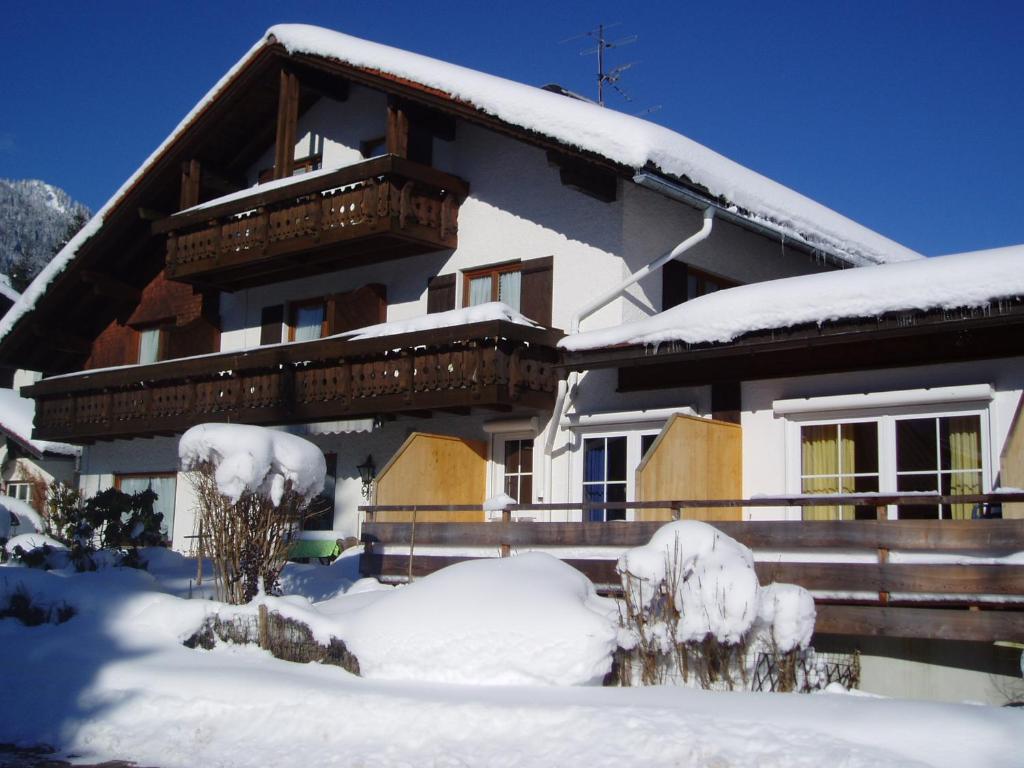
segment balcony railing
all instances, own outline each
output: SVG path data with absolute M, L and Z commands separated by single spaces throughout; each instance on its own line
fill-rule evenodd
M 154 224 L 154 233 L 167 233 L 166 274 L 170 279 L 228 289 L 276 281 L 286 272 L 289 278 L 339 269 L 350 266 L 457 247 L 459 203 L 469 191 L 465 181 L 403 158 L 386 155 L 328 173 L 291 179 L 285 184 L 171 216 Z
M 72 442 L 177 433 L 203 421 L 227 421 L 266 425 L 344 419 L 398 413 L 425 415 L 436 408 L 464 412 L 474 408 L 535 413 L 552 409 L 557 381 L 554 345 L 559 333 L 493 320 L 464 326 L 355 341 L 337 338 L 272 346 L 248 352 L 213 355 L 44 379 L 26 392 L 36 400 L 35 437 Z

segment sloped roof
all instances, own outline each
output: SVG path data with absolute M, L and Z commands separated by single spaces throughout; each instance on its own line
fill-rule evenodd
M 38 458 L 47 453 L 71 456 L 78 455 L 82 452 L 80 447 L 64 443 L 32 439 L 31 435 L 35 409 L 35 404 L 33 400 L 21 397 L 18 393 L 10 389 L 0 389 L 0 431 L 12 439 L 28 452 Z
M 75 258 L 80 248 L 101 230 L 108 215 L 123 201 L 140 179 L 161 160 L 168 149 L 268 46 L 280 46 L 293 56 L 306 55 L 345 64 L 386 80 L 408 83 L 493 118 L 508 126 L 608 160 L 636 171 L 653 171 L 696 187 L 741 216 L 853 265 L 918 259 L 917 253 L 667 128 L 582 101 L 424 56 L 308 25 L 280 25 L 272 27 L 207 93 L 151 155 L 36 278 L 13 308 L 0 321 L 0 343 Z
M 1024 296 L 1024 244 L 1016 246 L 936 257 L 908 262 L 792 277 L 735 287 L 699 297 L 650 317 L 610 328 L 566 336 L 558 345 L 571 352 L 623 345 L 656 345 L 670 341 L 691 344 L 730 342 L 747 333 L 848 319 L 877 317 L 892 312 L 985 307 L 1003 299 Z

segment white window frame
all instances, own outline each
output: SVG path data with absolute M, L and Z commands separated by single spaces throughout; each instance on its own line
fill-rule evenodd
M 20 481 L 11 481 L 6 484 L 5 495 L 10 498 L 14 498 L 27 503 L 31 503 L 31 497 L 32 483 Z M 24 497 L 18 494 L 24 489 Z M 10 492 L 14 489 L 15 493 Z
M 828 412 L 827 416 L 820 413 L 795 413 L 786 417 L 786 481 L 787 495 L 797 495 L 801 493 L 802 464 L 800 431 L 801 427 L 863 422 L 874 422 L 878 424 L 879 493 L 896 494 L 896 422 L 907 419 L 955 417 L 976 415 L 980 417 L 982 472 L 982 493 L 989 493 L 992 487 L 993 469 L 991 442 L 991 410 L 988 404 L 965 402 L 948 404 L 938 407 L 930 404 L 895 408 L 883 413 L 876 409 Z M 786 514 L 787 520 L 802 520 L 802 508 L 789 507 Z M 898 519 L 897 505 L 887 505 L 887 519 Z
M 572 452 L 573 456 L 570 466 L 570 475 L 571 501 L 580 505 L 583 501 L 584 465 L 584 440 L 590 438 L 608 438 L 625 436 L 627 440 L 626 461 L 626 501 L 636 501 L 636 471 L 643 457 L 641 450 L 642 438 L 647 435 L 657 437 L 664 427 L 664 423 L 653 425 L 649 423 L 645 425 L 637 425 L 619 428 L 591 428 L 577 427 L 573 429 Z M 626 521 L 635 521 L 635 510 L 629 508 L 626 512 Z

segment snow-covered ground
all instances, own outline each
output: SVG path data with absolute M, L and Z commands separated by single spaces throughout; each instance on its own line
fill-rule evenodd
M 1024 753 L 1024 711 L 892 700 L 841 693 L 807 695 L 718 693 L 679 688 L 618 688 L 556 684 L 595 676 L 586 664 L 564 680 L 567 648 L 577 647 L 580 662 L 597 660 L 609 646 L 603 604 L 573 570 L 545 556 L 527 555 L 484 568 L 450 569 L 405 588 L 390 589 L 356 578 L 355 557 L 343 557 L 330 567 L 288 565 L 281 581 L 287 598 L 268 598 L 271 609 L 305 618 L 318 633 L 347 634 L 366 660 L 368 677 L 357 677 L 336 667 L 280 661 L 255 648 L 220 645 L 212 650 L 191 650 L 180 644 L 211 612 L 235 611 L 209 599 L 209 583 L 194 587 L 196 563 L 164 550 L 149 550 L 150 572 L 110 568 L 91 573 L 47 572 L 10 565 L 0 568 L 0 609 L 18 589 L 39 604 L 72 605 L 78 613 L 65 623 L 28 627 L 11 618 L 0 620 L 1 665 L 0 743 L 47 744 L 89 760 L 121 758 L 152 766 L 389 765 L 606 766 L 1016 766 Z M 528 686 L 524 676 L 506 678 L 517 684 L 484 684 L 489 663 L 516 655 L 516 664 L 540 671 Z M 474 684 L 423 682 L 446 665 Z M 445 617 L 431 615 L 440 598 L 449 602 Z M 415 644 L 388 634 L 420 632 Z M 446 637 L 436 637 L 437 627 L 451 627 Z M 493 568 L 505 569 L 513 579 L 502 579 Z

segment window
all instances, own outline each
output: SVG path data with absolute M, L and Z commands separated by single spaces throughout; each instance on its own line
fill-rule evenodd
M 646 428 L 624 429 L 605 434 L 586 434 L 582 436 L 581 450 L 575 451 L 579 458 L 575 470 L 582 478 L 581 502 L 603 502 L 635 500 L 635 479 L 636 469 L 657 438 L 661 426 L 655 429 Z M 632 512 L 619 509 L 593 509 L 584 511 L 584 520 L 592 522 L 632 519 Z
M 31 483 L 23 482 L 11 482 L 7 484 L 6 491 L 7 496 L 23 501 L 27 503 L 31 503 Z
M 176 480 L 176 474 L 172 472 L 167 473 L 137 474 L 121 474 L 115 475 L 115 487 L 125 493 L 132 494 L 141 492 L 149 488 L 158 496 L 154 502 L 154 511 L 163 514 L 163 519 L 161 525 L 161 532 L 166 540 L 170 540 L 173 533 L 173 527 L 175 504 Z
M 521 304 L 521 288 L 522 282 L 521 261 L 472 271 L 466 271 L 464 279 L 464 291 L 463 306 L 467 307 L 500 300 L 519 312 Z
M 981 412 L 889 415 L 866 419 L 799 424 L 799 491 L 803 493 L 838 494 L 879 492 L 888 493 L 939 493 L 945 495 L 966 495 L 985 492 L 987 487 L 986 420 Z M 939 506 L 900 505 L 891 509 L 889 515 L 903 519 L 970 519 L 973 507 L 970 503 Z M 877 515 L 875 507 L 823 506 L 803 508 L 803 519 L 871 519 Z
M 528 504 L 533 502 L 533 439 L 514 439 L 504 441 L 504 492 L 521 503 Z
M 900 492 L 931 492 L 946 495 L 961 495 L 981 493 L 983 476 L 981 442 L 981 418 L 977 415 L 925 418 L 909 418 L 897 420 L 895 425 L 896 443 L 896 490 Z M 900 518 L 920 518 L 967 519 L 971 518 L 972 504 L 955 504 L 930 507 L 916 506 L 899 506 Z
M 627 436 L 622 436 L 585 438 L 583 450 L 584 458 L 583 489 L 583 503 L 627 501 Z M 590 509 L 587 518 L 590 522 L 626 519 L 626 511 L 622 509 Z
M 322 298 L 292 304 L 290 308 L 289 327 L 289 341 L 305 341 L 318 339 L 327 335 L 327 326 L 326 305 Z
M 857 422 L 806 426 L 801 428 L 801 493 L 826 494 L 841 494 L 874 492 L 879 490 L 878 455 L 878 425 L 874 422 Z M 827 520 L 844 519 L 874 519 L 877 511 L 874 506 L 860 507 L 843 506 L 804 507 L 803 519 Z
M 682 262 L 676 261 L 670 261 L 662 269 L 663 286 L 662 291 L 662 309 L 665 310 L 689 300 L 740 284 L 735 281 L 696 269 Z
M 163 328 L 150 328 L 148 329 L 139 329 L 138 334 L 139 345 L 138 350 L 138 364 L 144 364 L 153 363 L 163 359 L 166 332 Z

